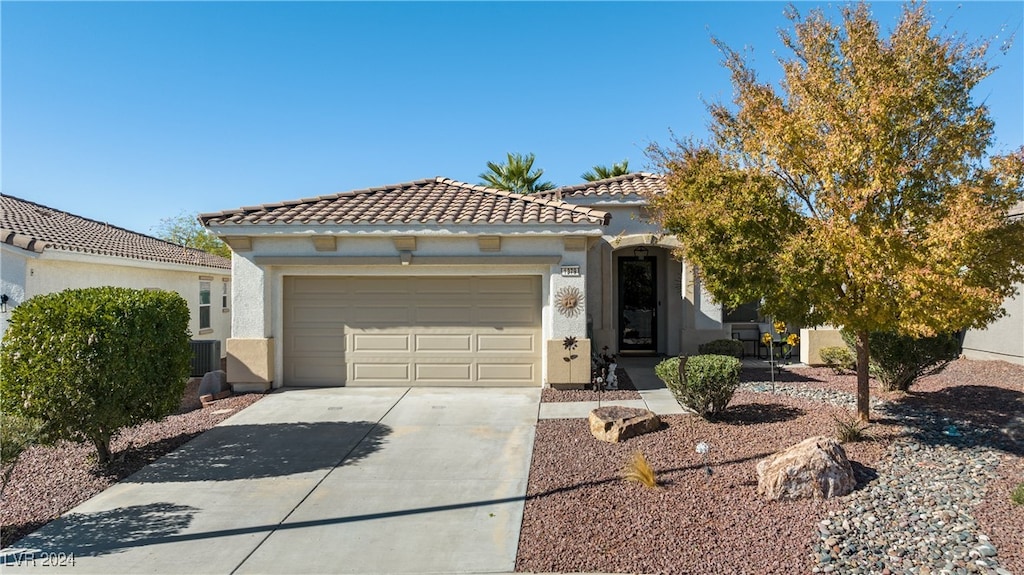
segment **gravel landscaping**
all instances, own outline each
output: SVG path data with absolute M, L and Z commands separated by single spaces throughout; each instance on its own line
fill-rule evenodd
M 255 394 L 234 396 L 217 401 L 203 409 L 198 399 L 198 381 L 187 385 L 179 412 L 156 422 L 150 422 L 122 430 L 112 442 L 114 462 L 104 469 L 96 464 L 95 448 L 90 444 L 61 442 L 53 446 L 34 446 L 25 451 L 19 459 L 0 502 L 0 546 L 8 546 L 117 482 L 171 451 L 260 399 L 262 395 Z
M 573 390 L 559 390 L 552 388 L 543 388 L 541 401 L 549 403 L 556 402 L 603 401 L 613 401 L 636 400 L 642 399 L 626 371 L 621 367 L 616 369 L 617 385 L 617 390 L 607 390 L 599 392 L 591 389 Z
M 1010 503 L 1010 493 L 1024 478 L 1024 368 L 1005 363 L 958 360 L 941 373 L 924 379 L 907 394 L 882 394 L 873 388 L 871 440 L 844 445 L 859 482 L 853 494 L 825 501 L 767 502 L 756 496 L 756 464 L 760 459 L 814 435 L 833 435 L 837 419 L 853 414 L 855 377 L 819 368 L 789 369 L 769 383 L 767 370 L 749 370 L 721 422 L 709 423 L 692 416 L 667 416 L 662 430 L 614 445 L 594 440 L 584 418 L 538 422 L 516 569 L 531 572 L 680 573 L 801 573 L 1024 574 L 1024 508 Z M 104 470 L 96 466 L 93 446 L 66 442 L 50 447 L 32 447 L 21 457 L 0 503 L 0 541 L 6 546 L 255 402 L 261 395 L 233 396 L 202 410 L 193 384 L 186 392 L 177 415 L 124 430 L 113 442 L 115 462 Z M 641 451 L 657 472 L 662 487 L 655 490 L 621 480 L 621 470 L 636 451 Z M 596 401 L 595 391 L 543 391 L 544 401 Z M 635 389 L 602 394 L 606 401 L 639 398 Z M 706 459 L 694 450 L 699 441 L 711 445 Z M 625 372 L 620 373 L 620 387 L 634 387 Z
M 611 445 L 594 440 L 584 419 L 539 422 L 517 561 L 517 571 L 649 573 L 1024 573 L 1024 508 L 1010 504 L 1010 491 L 1024 479 L 1024 368 L 1004 363 L 959 360 L 937 375 L 923 379 L 907 394 L 881 394 L 874 390 L 872 441 L 844 445 L 857 473 L 858 487 L 851 495 L 824 501 L 768 502 L 756 496 L 756 462 L 811 435 L 833 435 L 836 417 L 852 413 L 855 376 L 833 374 L 827 369 L 792 369 L 777 378 L 774 394 L 764 372 L 749 370 L 723 421 L 714 425 L 689 416 L 666 417 L 664 430 Z M 655 490 L 621 480 L 621 469 L 638 449 L 658 472 L 662 488 Z M 699 441 L 711 444 L 707 465 L 694 448 Z

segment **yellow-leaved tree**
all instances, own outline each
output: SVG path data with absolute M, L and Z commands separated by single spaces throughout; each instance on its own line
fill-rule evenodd
M 841 22 L 833 23 L 818 9 L 803 17 L 792 8 L 786 12 L 794 30 L 780 33 L 792 56 L 779 59 L 785 76 L 778 89 L 759 80 L 742 55 L 716 40 L 733 81 L 733 103 L 709 103 L 711 137 L 706 142 L 680 138 L 668 146 L 652 146 L 650 154 L 666 173 L 669 193 L 650 198 L 654 218 L 682 241 L 681 255 L 699 268 L 704 286 L 722 303 L 733 306 L 760 299 L 767 314 L 805 325 L 835 324 L 856 333 L 858 417 L 869 420 L 868 333 L 879 330 L 920 337 L 985 325 L 1004 313 L 1000 305 L 1024 276 L 1024 220 L 1008 221 L 1007 210 L 1024 199 L 1024 147 L 1002 156 L 989 155 L 994 124 L 985 105 L 974 100 L 971 90 L 995 69 L 986 59 L 988 44 L 935 34 L 925 4 L 907 4 L 889 37 L 883 37 L 866 3 L 843 7 Z

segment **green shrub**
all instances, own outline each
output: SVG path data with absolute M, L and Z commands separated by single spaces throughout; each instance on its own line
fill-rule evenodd
M 658 364 L 655 369 L 656 373 L 665 383 L 680 405 L 695 412 L 705 419 L 713 419 L 726 408 L 739 384 L 740 362 L 736 357 L 720 355 L 700 355 L 686 358 L 684 381 L 679 373 L 680 358 L 669 358 Z
M 189 313 L 185 300 L 171 292 L 105 287 L 65 291 L 31 298 L 13 310 L 0 353 L 0 408 L 4 412 L 43 421 L 47 440 L 91 441 L 97 449 L 98 462 L 105 465 L 110 459 L 110 440 L 120 428 L 164 417 L 177 409 L 188 377 L 191 354 L 188 329 Z
M 1022 483 L 1017 485 L 1011 493 L 1011 502 L 1016 505 L 1020 505 L 1024 506 L 1024 483 Z
M 879 380 L 881 390 L 886 391 L 907 391 L 917 379 L 940 371 L 950 362 L 956 359 L 960 352 L 959 338 L 956 333 L 942 334 L 932 337 L 916 338 L 889 332 L 871 332 L 869 336 L 869 370 L 871 375 Z M 843 330 L 843 338 L 851 348 L 855 348 L 854 335 Z
M 836 374 L 840 374 L 854 370 L 856 360 L 854 352 L 850 348 L 843 346 L 831 346 L 822 348 L 819 353 L 821 358 L 825 365 L 831 368 Z
M 724 355 L 736 357 L 742 357 L 744 350 L 743 344 L 740 340 L 726 339 L 718 339 L 702 344 L 698 347 L 699 353 L 703 355 Z

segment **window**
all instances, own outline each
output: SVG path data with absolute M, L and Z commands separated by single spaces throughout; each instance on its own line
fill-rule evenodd
M 200 281 L 199 329 L 211 329 L 211 281 Z
M 724 312 L 723 323 L 757 322 L 759 319 L 759 300 L 741 305 L 734 309 L 725 308 Z
M 229 282 L 226 280 L 222 282 L 222 310 L 226 312 L 229 308 L 230 296 Z

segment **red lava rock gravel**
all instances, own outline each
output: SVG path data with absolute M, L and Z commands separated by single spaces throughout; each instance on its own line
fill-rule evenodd
M 0 502 L 0 546 L 6 547 L 81 503 L 171 451 L 260 399 L 258 394 L 238 395 L 219 400 L 204 409 L 198 399 L 198 380 L 187 385 L 179 412 L 160 421 L 146 423 L 122 430 L 112 441 L 113 461 L 106 469 L 96 465 L 95 448 L 90 444 L 63 441 L 53 446 L 34 446 L 25 451 L 17 462 Z
M 737 391 L 723 422 L 711 423 L 689 416 L 662 417 L 667 426 L 660 431 L 611 445 L 592 438 L 585 419 L 549 420 L 538 423 L 516 571 L 543 572 L 788 574 L 807 573 L 818 565 L 810 552 L 817 539 L 817 524 L 831 511 L 847 507 L 843 497 L 824 501 L 766 502 L 756 495 L 756 464 L 760 459 L 814 435 L 834 435 L 833 415 L 845 413 L 842 409 L 802 397 Z M 891 394 L 896 401 L 914 402 L 916 407 L 956 412 L 980 426 L 1012 425 L 1006 414 L 1022 415 L 1024 369 L 1004 363 L 959 360 L 943 373 L 925 378 L 907 394 Z M 1012 572 L 1024 573 L 1024 509 L 1009 502 L 1009 492 L 1024 479 L 1024 442 L 1012 442 L 1012 431 L 1002 453 L 998 480 L 989 485 L 983 502 L 972 510 L 980 527 L 998 548 L 1000 564 Z M 897 421 L 887 419 L 868 428 L 874 440 L 843 445 L 858 477 L 858 491 L 880 480 L 874 471 L 892 443 L 907 431 Z M 856 388 L 855 375 L 833 375 L 829 369 L 799 369 L 783 375 L 789 384 L 850 393 Z M 657 472 L 663 488 L 655 490 L 621 480 L 621 469 L 636 451 L 641 451 Z M 991 405 L 1001 389 L 1014 392 L 1018 406 Z M 711 475 L 694 448 L 699 441 L 710 444 Z
M 641 398 L 627 372 L 622 368 L 618 368 L 616 372 L 618 389 L 599 392 L 591 389 L 573 390 L 560 390 L 552 388 L 543 388 L 541 401 L 546 403 L 563 402 L 596 401 L 613 401 L 636 400 Z

